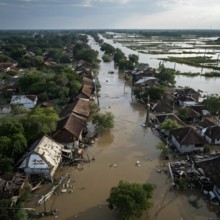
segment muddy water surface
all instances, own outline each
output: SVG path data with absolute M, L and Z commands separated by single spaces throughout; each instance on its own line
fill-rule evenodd
M 163 169 L 163 166 L 167 161 L 160 160 L 160 153 L 155 146 L 159 141 L 158 137 L 149 128 L 145 128 L 141 126 L 145 120 L 146 110 L 144 106 L 136 102 L 131 100 L 130 90 L 129 86 L 124 85 L 123 75 L 118 74 L 114 67 L 113 63 L 105 64 L 101 63 L 98 77 L 102 86 L 101 89 L 100 106 L 102 112 L 111 111 L 115 117 L 115 126 L 110 132 L 106 132 L 98 138 L 94 145 L 90 147 L 87 151 L 90 157 L 95 157 L 95 161 L 77 167 L 61 167 L 57 173 L 58 176 L 65 173 L 70 172 L 72 177 L 71 183 L 75 188 L 72 193 L 65 193 L 53 196 L 45 202 L 47 209 L 58 209 L 60 212 L 58 219 L 67 220 L 75 219 L 86 220 L 120 220 L 121 218 L 114 211 L 110 211 L 107 206 L 106 199 L 108 198 L 111 187 L 116 186 L 120 180 L 126 180 L 130 182 L 144 183 L 147 182 L 153 183 L 157 185 L 152 201 L 155 205 L 140 219 L 145 220 L 190 220 L 217 219 L 211 207 L 207 207 L 206 203 L 201 199 L 200 194 L 192 191 L 183 194 L 177 191 L 173 192 L 169 191 L 170 182 L 166 174 L 156 172 L 157 168 Z M 201 208 L 194 208 L 188 201 L 189 198 L 196 199 Z M 141 167 L 136 166 L 136 161 L 140 161 Z M 108 74 L 109 69 L 116 72 L 113 74 Z M 37 208 L 43 211 L 43 205 Z M 94 48 L 99 49 L 98 46 L 93 44 Z M 47 217 L 46 219 L 54 219 L 54 217 Z

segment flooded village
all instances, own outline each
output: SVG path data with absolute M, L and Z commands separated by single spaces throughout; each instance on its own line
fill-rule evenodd
M 220 155 L 220 127 L 218 117 L 214 116 L 201 100 L 203 93 L 190 87 L 179 87 L 171 86 L 157 99 L 150 99 L 149 95 L 144 97 L 140 96 L 146 88 L 153 88 L 159 84 L 157 68 L 149 66 L 139 69 L 119 71 L 114 62 L 103 62 L 102 57 L 104 53 L 93 37 L 88 36 L 90 47 L 98 52 L 98 57 L 100 61 L 98 69 L 83 60 L 78 60 L 72 67 L 81 79 L 82 87 L 76 96 L 64 104 L 59 114 L 56 130 L 51 134 L 45 134 L 31 145 L 27 154 L 22 157 L 19 164 L 17 173 L 9 180 L 0 177 L 0 196 L 11 200 L 10 208 L 23 193 L 25 187 L 31 185 L 32 192 L 29 200 L 25 203 L 25 207 L 31 218 L 52 219 L 56 218 L 64 220 L 77 219 L 84 220 L 103 219 L 108 220 L 121 219 L 119 213 L 109 210 L 106 200 L 112 187 L 117 185 L 120 180 L 138 183 L 152 183 L 156 185 L 152 200 L 153 205 L 141 218 L 142 220 L 189 219 L 201 220 L 210 219 L 219 219 L 220 185 L 219 173 Z M 111 112 L 114 116 L 114 128 L 97 133 L 96 126 L 91 123 L 91 116 L 94 104 L 98 104 L 102 113 Z M 26 105 L 27 109 L 37 106 L 37 97 L 28 95 L 15 95 L 11 97 L 10 105 L 17 104 Z M 50 108 L 53 102 L 46 101 L 41 103 L 42 108 Z M 100 90 L 96 89 L 100 86 Z

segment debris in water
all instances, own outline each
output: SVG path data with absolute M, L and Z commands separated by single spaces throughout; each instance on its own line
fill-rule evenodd
M 116 168 L 117 166 L 117 164 L 110 164 L 110 167 L 112 167 Z
M 136 166 L 140 167 L 141 166 L 140 161 L 136 161 Z

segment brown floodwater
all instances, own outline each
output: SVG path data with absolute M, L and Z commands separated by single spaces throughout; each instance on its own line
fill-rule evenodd
M 75 187 L 72 193 L 61 193 L 58 195 L 54 195 L 46 201 L 46 210 L 57 209 L 61 212 L 57 219 L 66 220 L 78 219 L 81 220 L 121 220 L 120 216 L 115 212 L 108 209 L 106 201 L 109 195 L 111 187 L 116 186 L 120 180 L 126 180 L 133 183 L 144 183 L 148 182 L 157 185 L 151 200 L 154 205 L 143 216 L 140 220 L 198 220 L 217 219 L 214 211 L 214 207 L 208 205 L 202 198 L 200 193 L 196 191 L 181 192 L 177 191 L 169 191 L 170 184 L 170 180 L 166 174 L 157 172 L 157 168 L 161 169 L 168 162 L 160 159 L 160 153 L 155 146 L 160 141 L 156 134 L 153 133 L 151 129 L 142 127 L 146 116 L 146 108 L 141 104 L 131 100 L 130 87 L 124 84 L 123 74 L 118 74 L 114 68 L 114 64 L 112 63 L 101 63 L 98 77 L 102 86 L 101 89 L 100 106 L 102 112 L 109 111 L 113 113 L 115 117 L 115 126 L 111 131 L 103 133 L 87 151 L 90 158 L 95 157 L 95 161 L 81 165 L 80 167 L 60 167 L 56 174 L 58 177 L 70 171 L 72 179 L 70 183 Z M 33 194 L 32 203 L 36 201 L 41 193 L 46 190 L 46 185 L 43 188 Z M 189 203 L 189 199 L 196 200 L 199 207 L 195 208 Z M 43 211 L 44 205 L 37 206 L 37 210 Z M 116 72 L 113 74 L 108 74 L 109 69 Z M 140 161 L 140 166 L 136 166 L 136 161 Z M 53 219 L 55 217 L 46 217 L 42 219 Z M 98 45 L 93 45 L 97 50 Z

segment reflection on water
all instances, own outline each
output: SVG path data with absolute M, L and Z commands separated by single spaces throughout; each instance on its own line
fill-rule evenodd
M 90 158 L 95 157 L 95 161 L 82 165 L 83 169 L 79 170 L 73 167 L 61 167 L 57 174 L 60 175 L 70 171 L 72 178 L 70 184 L 75 187 L 72 193 L 65 193 L 53 196 L 46 202 L 48 209 L 58 209 L 61 213 L 58 219 L 67 220 L 75 219 L 86 220 L 121 220 L 120 216 L 115 212 L 109 210 L 106 201 L 112 187 L 117 185 L 120 180 L 126 180 L 130 182 L 134 182 L 143 183 L 148 182 L 156 184 L 157 187 L 152 199 L 154 205 L 140 220 L 206 220 L 211 217 L 215 219 L 215 214 L 207 206 L 198 192 L 199 203 L 202 207 L 196 210 L 189 202 L 189 196 L 194 195 L 192 191 L 181 193 L 177 191 L 169 192 L 170 181 L 165 173 L 159 173 L 155 171 L 159 168 L 163 171 L 166 161 L 160 159 L 160 153 L 155 146 L 160 141 L 150 128 L 144 128 L 141 126 L 145 120 L 146 114 L 146 108 L 141 104 L 131 100 L 129 87 L 125 87 L 126 93 L 124 91 L 124 82 L 119 78 L 117 73 L 111 75 L 106 73 L 109 70 L 117 71 L 112 63 L 104 64 L 100 63 L 99 79 L 102 85 L 101 89 L 100 106 L 102 112 L 111 111 L 115 117 L 115 127 L 109 132 L 104 132 L 102 136 L 98 138 L 94 145 L 88 148 L 88 153 Z M 49 220 L 54 219 L 53 217 L 48 217 L 44 220 Z M 140 166 L 136 166 L 136 161 L 140 161 Z M 42 210 L 43 206 L 37 209 Z M 108 80 L 108 83 L 102 83 Z

